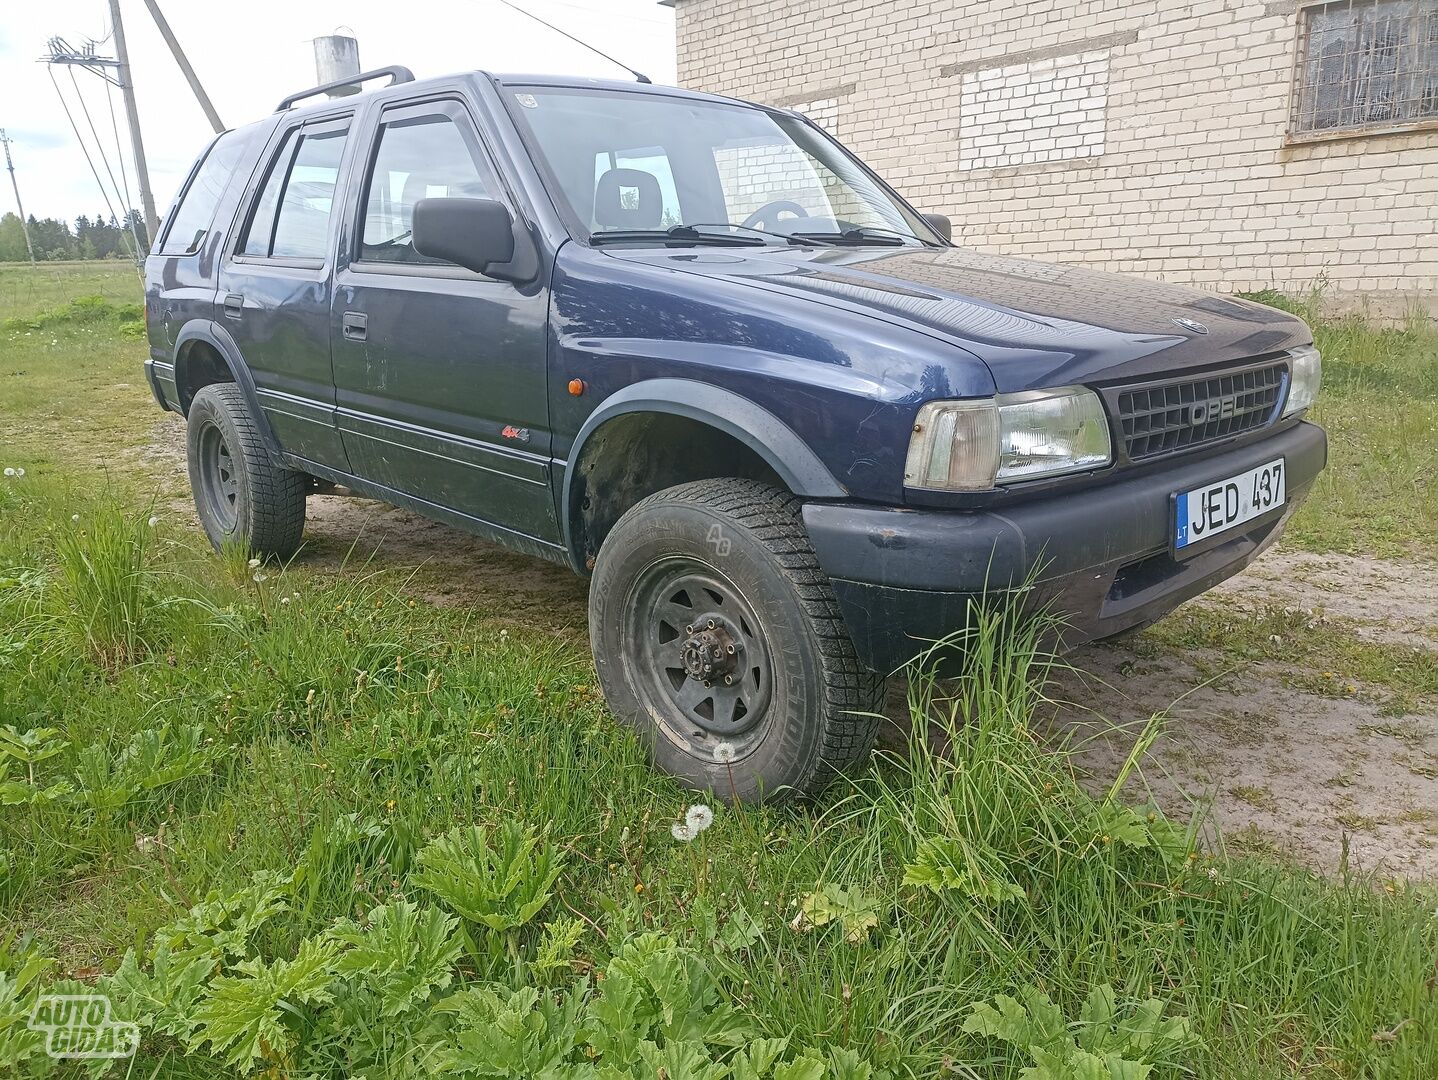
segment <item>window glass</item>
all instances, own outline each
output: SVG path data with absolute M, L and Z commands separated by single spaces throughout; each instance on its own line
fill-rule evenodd
M 329 223 L 347 131 L 335 131 L 315 134 L 302 133 L 279 205 L 270 254 L 276 257 L 323 259 L 328 251 Z
M 1416 124 L 1438 117 L 1438 21 L 1431 0 L 1351 0 L 1301 9 L 1302 52 L 1296 74 L 1298 84 L 1291 130 L 1296 135 Z
M 285 183 L 288 177 L 290 162 L 298 129 L 292 129 L 285 137 L 278 152 L 275 156 L 248 227 L 243 253 L 249 255 L 268 256 L 274 236 L 275 215 Z
M 595 187 L 597 192 L 600 180 L 605 173 L 613 169 L 635 170 L 653 175 L 658 182 L 663 207 L 659 227 L 666 228 L 682 223 L 683 217 L 672 167 L 667 154 L 660 146 L 622 151 L 600 151 L 595 156 Z M 638 195 L 623 188 L 621 197 L 637 203 Z M 598 229 L 598 222 L 591 220 L 590 229 Z M 637 209 L 637 205 L 629 205 L 628 209 Z
M 245 141 L 237 131 L 222 136 L 212 144 L 189 185 L 180 198 L 159 251 L 163 254 L 192 254 L 198 251 L 211 228 L 217 206 L 239 161 Z
M 647 91 L 529 87 L 513 92 L 513 114 L 538 161 L 554 178 L 551 188 L 570 224 L 599 239 L 606 234 L 664 230 L 676 224 L 712 225 L 728 223 L 790 236 L 841 237 L 858 228 L 884 233 L 886 244 L 936 243 L 931 229 L 908 207 L 893 199 L 850 154 L 797 116 L 741 104 L 683 98 Z M 862 236 L 848 242 L 871 242 Z
M 439 114 L 383 124 L 369 185 L 362 238 L 362 260 L 416 264 L 443 264 L 414 251 L 411 238 L 415 205 L 423 198 L 492 198 L 493 188 L 476 162 L 476 156 L 456 122 L 449 115 Z

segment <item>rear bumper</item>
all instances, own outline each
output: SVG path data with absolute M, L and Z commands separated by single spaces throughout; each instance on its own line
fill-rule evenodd
M 910 660 L 925 644 L 964 629 L 972 599 L 1035 579 L 1033 598 L 1066 617 L 1065 645 L 1106 636 L 1154 619 L 1238 572 L 1274 542 L 1326 463 L 1326 437 L 1318 426 L 1302 423 L 1256 443 L 1112 484 L 1013 506 L 1001 512 L 916 511 L 837 503 L 811 502 L 804 507 L 805 522 L 821 565 L 828 574 L 861 659 L 876 671 L 891 671 Z M 1286 460 L 1288 501 L 1284 508 L 1214 539 L 1219 543 L 1178 560 L 1170 552 L 1173 495 L 1230 476 L 1282 456 Z

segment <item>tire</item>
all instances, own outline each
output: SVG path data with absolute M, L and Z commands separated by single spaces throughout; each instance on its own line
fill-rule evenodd
M 217 550 L 228 544 L 240 544 L 253 556 L 286 559 L 293 555 L 302 541 L 308 483 L 305 474 L 273 465 L 241 392 L 235 384 L 212 384 L 198 391 L 188 411 L 187 454 L 189 476 L 197 512 L 209 540 Z
M 683 484 L 643 499 L 620 518 L 603 543 L 596 562 L 589 602 L 592 649 L 599 680 L 611 710 L 645 740 L 655 764 L 692 788 L 711 792 L 726 802 L 778 801 L 812 794 L 869 756 L 877 733 L 884 680 L 859 662 L 829 584 L 812 552 L 795 497 L 753 479 L 712 479 Z

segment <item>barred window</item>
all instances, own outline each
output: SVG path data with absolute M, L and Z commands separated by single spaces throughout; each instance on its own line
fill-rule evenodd
M 1341 0 L 1302 7 L 1299 12 L 1299 49 L 1289 135 L 1298 139 L 1406 127 L 1438 120 L 1438 0 Z

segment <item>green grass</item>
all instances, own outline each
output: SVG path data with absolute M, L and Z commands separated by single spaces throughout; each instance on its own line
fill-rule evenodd
M 990 612 L 956 690 L 918 678 L 910 708 L 946 734 L 947 756 L 919 740 L 808 807 L 724 809 L 689 843 L 672 835 L 694 798 L 647 770 L 639 747 L 604 710 L 583 645 L 463 607 L 428 605 L 408 575 L 323 559 L 264 569 L 208 552 L 196 530 L 151 512 L 145 470 L 131 457 L 96 467 L 107 440 L 144 440 L 143 383 L 98 399 L 88 387 L 123 382 L 144 349 L 113 318 L 88 335 L 69 317 L 50 323 L 56 346 L 24 345 L 26 375 L 0 382 L 5 465 L 26 464 L 26 476 L 0 480 L 0 972 L 0 1065 L 46 1074 L 25 1019 L 39 990 L 104 992 L 145 1030 L 139 1060 L 113 1074 L 205 1078 L 264 1069 L 269 1076 L 660 1077 L 1015 1077 L 1044 1060 L 1055 1078 L 1087 1076 L 1084 1053 L 1153 1065 L 1153 1077 L 1431 1076 L 1438 1067 L 1437 893 L 1343 871 L 1326 878 L 1274 860 L 1258 844 L 1199 849 L 1197 830 L 1117 799 L 1152 729 L 1107 794 L 1087 795 L 1062 747 L 1052 750 L 1030 728 L 1048 668 L 1032 628 Z M 1283 625 L 1293 648 L 1358 666 L 1370 658 Z M 1176 631 L 1203 645 L 1225 631 L 1199 621 Z M 83 427 L 81 454 L 50 445 L 68 426 Z M 1431 669 L 1392 676 L 1426 694 Z
M 1334 319 L 1322 317 L 1322 295 L 1296 299 L 1263 293 L 1254 298 L 1293 311 L 1308 320 L 1323 358 L 1324 389 L 1311 417 L 1327 429 L 1331 459 L 1307 505 L 1295 517 L 1286 534 L 1286 543 L 1310 550 L 1390 557 L 1417 554 L 1431 559 L 1438 555 L 1438 434 L 1438 324 L 1417 316 L 1401 327 L 1379 326 L 1359 312 Z
M 46 262 L 33 268 L 24 264 L 0 264 L 0 322 L 15 316 L 32 316 L 59 308 L 78 298 L 97 296 L 116 304 L 130 304 L 139 302 L 141 290 L 140 277 L 134 264 L 121 261 Z

